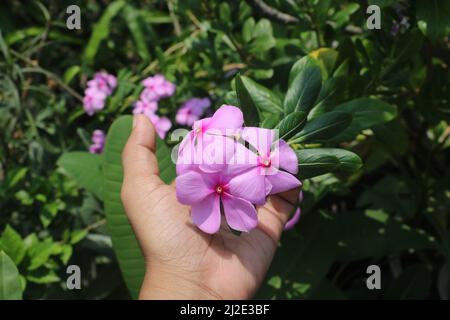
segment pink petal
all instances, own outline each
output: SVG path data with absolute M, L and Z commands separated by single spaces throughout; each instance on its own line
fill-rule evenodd
M 253 127 L 244 127 L 241 132 L 241 138 L 248 142 L 255 148 L 256 148 L 261 155 L 267 156 L 270 154 L 271 146 L 275 136 L 275 130 Z
M 296 155 L 293 149 L 283 140 L 279 140 L 278 142 L 279 144 L 279 148 L 273 152 L 273 155 L 279 159 L 276 159 L 280 167 L 281 168 L 293 174 L 297 174 L 298 172 L 298 160 Z
M 208 125 L 208 129 L 237 129 L 241 128 L 244 122 L 243 118 L 243 114 L 241 110 L 234 106 L 226 105 L 222 105 L 214 114 L 211 119 Z
M 203 231 L 210 234 L 216 233 L 219 230 L 221 221 L 220 208 L 220 198 L 216 193 L 208 195 L 203 201 L 192 205 L 191 213 L 192 217 L 193 223 L 197 226 Z
M 255 168 L 242 174 L 238 175 L 230 180 L 228 184 L 230 194 L 234 196 L 242 198 L 251 202 L 255 204 L 264 204 L 266 196 L 265 176 L 260 174 L 258 168 Z
M 293 228 L 298 222 L 300 218 L 301 214 L 301 209 L 299 208 L 298 207 L 294 214 L 286 223 L 284 227 L 284 230 L 289 230 Z
M 223 205 L 226 219 L 228 224 L 231 228 L 235 230 L 244 232 L 248 232 L 253 229 L 257 226 L 258 220 L 256 210 L 254 206 L 248 201 L 243 199 L 231 196 L 225 194 L 222 198 Z
M 179 202 L 183 204 L 190 204 L 199 203 L 214 191 L 214 190 L 209 187 L 208 182 L 208 176 L 192 171 L 190 171 L 181 175 L 176 178 L 176 191 L 177 197 Z
M 293 189 L 301 186 L 302 184 L 301 183 L 296 177 L 289 173 L 282 171 L 278 171 L 278 173 L 274 175 L 269 175 L 265 177 L 270 181 L 270 182 L 272 186 L 272 190 L 271 190 L 270 194 L 275 194 Z

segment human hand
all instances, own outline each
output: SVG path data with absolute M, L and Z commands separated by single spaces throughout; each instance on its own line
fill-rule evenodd
M 190 207 L 179 203 L 176 196 L 175 185 L 166 185 L 159 177 L 157 161 L 155 154 L 155 131 L 150 121 L 144 115 L 136 115 L 133 120 L 133 128 L 122 155 L 124 178 L 121 195 L 125 210 L 136 235 L 145 259 L 146 271 L 140 294 L 140 299 L 246 299 L 252 297 L 261 284 L 273 258 L 280 237 L 285 224 L 293 210 L 298 196 L 298 190 L 293 190 L 286 193 L 270 196 L 265 205 L 257 207 L 258 217 L 258 226 L 250 232 L 235 236 L 224 223 L 219 232 L 212 235 L 203 233 L 191 222 Z

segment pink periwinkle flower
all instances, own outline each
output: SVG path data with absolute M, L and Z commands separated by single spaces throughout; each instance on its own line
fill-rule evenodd
M 198 226 L 203 231 L 210 234 L 215 233 L 219 230 L 221 222 L 221 206 L 222 206 L 228 225 L 235 230 L 240 231 L 247 232 L 256 227 L 258 221 L 255 207 L 246 198 L 246 194 L 234 191 L 237 183 L 235 177 L 220 173 L 202 173 L 194 171 L 190 171 L 176 178 L 176 186 L 177 196 L 180 203 L 191 205 L 191 213 L 194 224 Z
M 83 98 L 83 107 L 87 114 L 91 116 L 104 108 L 105 101 L 108 96 L 112 94 L 113 91 L 117 85 L 117 81 L 116 77 L 112 75 L 105 72 L 97 72 L 92 79 L 87 82 L 87 87 L 85 91 L 85 95 Z
M 200 119 L 200 117 L 211 104 L 211 101 L 207 98 L 191 98 L 182 104 L 182 105 L 178 111 L 176 117 L 176 122 L 181 125 L 185 125 L 192 126 L 194 122 Z
M 91 139 L 93 143 L 91 144 L 89 148 L 89 152 L 94 154 L 98 154 L 102 153 L 104 147 L 105 141 L 105 135 L 103 131 L 101 130 L 94 130 L 93 134 Z
M 286 191 L 301 186 L 301 182 L 294 176 L 298 170 L 297 158 L 294 152 L 285 141 L 276 139 L 274 130 L 243 127 L 243 116 L 241 110 L 232 106 L 224 105 L 216 111 L 212 117 L 196 121 L 191 132 L 183 140 L 178 151 L 176 188 L 178 198 L 181 203 L 191 205 L 193 222 L 203 231 L 209 233 L 216 233 L 220 226 L 220 216 L 222 207 L 228 224 L 232 229 L 248 232 L 257 225 L 257 219 L 255 206 L 264 204 L 268 195 Z M 298 210 L 294 215 L 287 227 L 294 225 L 298 219 L 300 214 Z
M 152 101 L 156 101 L 162 98 L 171 97 L 174 93 L 176 88 L 175 84 L 171 83 L 170 81 L 166 80 L 164 76 L 160 74 L 144 79 L 142 82 L 145 88 L 142 94 L 144 95 L 141 99 L 143 98 Z

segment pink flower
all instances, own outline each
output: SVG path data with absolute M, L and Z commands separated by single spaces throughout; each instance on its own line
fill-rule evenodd
M 266 189 L 266 194 L 274 194 L 290 190 L 302 186 L 301 182 L 292 174 L 297 174 L 298 170 L 298 163 L 296 154 L 285 141 L 281 140 L 274 141 L 275 135 L 274 130 L 259 128 L 247 127 L 242 129 L 241 134 L 241 138 L 246 141 L 257 150 L 257 153 L 253 152 L 246 148 L 241 144 L 237 144 L 237 149 L 231 163 L 237 163 L 238 168 L 247 170 L 242 179 L 248 179 L 254 182 L 254 186 L 261 192 Z M 246 160 L 243 163 L 242 159 Z
M 144 114 L 148 116 L 146 117 L 150 117 L 150 115 L 155 113 L 157 111 L 158 105 L 156 101 L 155 101 L 138 100 L 134 105 L 133 114 Z
M 117 84 L 116 77 L 105 72 L 97 72 L 92 79 L 87 82 L 87 87 L 85 91 L 85 95 L 83 99 L 83 107 L 87 114 L 91 116 L 95 113 L 103 109 L 107 96 L 111 95 Z
M 151 114 L 146 114 L 146 115 L 150 120 L 154 126 L 156 131 L 162 140 L 163 139 L 164 139 L 167 133 L 170 129 L 172 126 L 172 124 L 169 118 L 165 117 L 166 116 L 161 117 L 153 113 L 149 113 Z
M 176 122 L 181 125 L 185 125 L 192 126 L 196 120 L 197 121 L 207 108 L 209 108 L 211 104 L 210 100 L 207 98 L 191 98 L 182 104 L 182 105 L 178 111 L 176 117 Z
M 150 101 L 156 101 L 162 98 L 168 97 L 174 94 L 176 88 L 175 84 L 172 83 L 166 80 L 164 76 L 160 74 L 154 75 L 156 76 L 146 78 L 142 82 L 145 88 L 143 92 L 145 99 L 148 99 Z
M 103 131 L 101 130 L 94 130 L 93 134 L 91 139 L 93 143 L 89 148 L 89 152 L 94 154 L 98 154 L 102 153 L 104 147 L 105 139 L 105 135 Z
M 190 171 L 181 175 L 176 178 L 176 190 L 178 199 L 181 203 L 191 205 L 192 210 L 191 212 L 193 221 L 202 231 L 212 234 L 219 230 L 221 222 L 221 207 L 222 205 L 227 223 L 232 229 L 240 231 L 247 232 L 256 227 L 257 223 L 257 217 L 256 210 L 250 201 L 246 200 L 246 195 L 233 191 L 236 187 L 237 182 L 235 177 L 219 173 L 202 173 L 194 171 Z
M 211 149 L 209 145 L 221 146 L 213 148 L 215 160 L 208 156 L 209 162 L 208 171 L 219 171 L 222 165 L 226 163 L 230 156 L 230 153 L 234 151 L 234 142 L 231 138 L 225 137 L 221 135 L 233 133 L 242 127 L 244 121 L 242 112 L 238 107 L 227 105 L 222 105 L 211 117 L 196 121 L 193 126 L 193 129 L 181 142 L 178 154 L 177 167 L 177 174 L 181 174 L 204 163 L 205 153 L 205 149 Z M 233 147 L 229 147 L 231 143 Z

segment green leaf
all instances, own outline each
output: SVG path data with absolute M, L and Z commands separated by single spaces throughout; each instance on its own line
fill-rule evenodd
M 286 117 L 280 122 L 278 127 L 279 133 L 279 138 L 285 140 L 289 139 L 291 137 L 301 130 L 306 123 L 306 113 L 298 111 L 290 114 Z
M 320 68 L 316 66 L 307 66 L 306 68 L 295 71 L 299 74 L 292 80 L 285 97 L 284 106 L 286 116 L 294 111 L 301 111 L 308 113 L 313 106 L 319 94 L 322 80 Z
M 397 111 L 395 107 L 387 103 L 380 100 L 368 98 L 359 98 L 361 99 L 356 99 L 337 106 L 334 110 L 337 111 L 350 113 L 352 115 L 352 119 L 351 123 L 346 130 L 345 130 L 332 139 L 333 142 L 351 140 L 362 131 L 390 121 L 396 117 Z
M 54 270 L 40 269 L 32 272 L 26 276 L 26 279 L 31 282 L 39 284 L 46 284 L 58 282 L 60 281 L 60 279 Z
M 21 282 L 19 277 L 19 273 L 16 266 L 10 257 L 4 252 L 0 250 L 0 300 L 18 300 L 22 299 L 22 295 Z
M 23 259 L 26 253 L 25 243 L 19 233 L 13 229 L 10 225 L 7 225 L 3 232 L 1 239 L 1 247 L 9 257 L 13 260 L 16 265 L 19 265 Z
M 244 84 L 242 80 L 240 75 L 238 74 L 235 79 L 236 83 L 236 89 L 237 95 L 239 102 L 239 106 L 242 111 L 244 115 L 244 121 L 246 126 L 259 126 L 259 115 L 258 110 L 250 94 Z
M 30 264 L 27 269 L 31 271 L 35 270 L 45 264 L 53 253 L 54 245 L 53 241 L 48 238 L 43 241 L 35 243 L 34 245 L 30 247 L 28 251 L 28 255 L 30 258 Z
M 75 152 L 66 152 L 58 159 L 57 164 L 64 169 L 64 171 L 72 177 L 79 186 L 96 195 L 99 199 L 103 199 L 103 190 L 101 170 L 102 156 L 85 152 L 77 151 Z
M 144 62 L 150 60 L 150 54 L 148 50 L 147 45 L 142 28 L 140 22 L 140 16 L 139 11 L 130 5 L 127 5 L 123 11 L 124 17 L 127 23 L 128 28 L 129 28 L 133 38 L 136 45 L 137 51 L 140 57 Z
M 283 113 L 282 103 L 278 96 L 277 96 L 269 89 L 261 85 L 249 78 L 244 76 L 240 76 L 240 79 L 257 109 L 261 112 L 264 111 L 272 113 Z
M 156 142 L 156 155 L 158 162 L 159 173 L 161 180 L 165 182 L 166 184 L 170 184 L 176 177 L 176 168 L 174 162 L 172 161 L 171 148 L 170 150 L 164 141 L 157 137 Z
M 58 199 L 53 202 L 45 203 L 40 214 L 40 219 L 44 227 L 47 228 L 57 215 L 59 211 L 64 209 L 66 204 L 59 199 Z
M 314 142 L 323 142 L 335 137 L 338 134 L 348 127 L 352 121 L 352 117 L 350 113 L 342 112 L 330 112 L 322 115 L 318 117 L 307 123 L 303 130 L 294 136 L 291 140 L 291 142 L 299 143 Z
M 446 0 L 432 0 L 428 1 L 418 1 L 416 9 L 417 20 L 422 21 L 426 24 L 425 34 L 433 40 L 437 40 L 442 37 L 448 34 L 448 30 L 446 30 L 450 25 L 449 19 L 450 13 L 450 2 Z
M 83 53 L 84 59 L 88 64 L 92 64 L 97 53 L 100 45 L 103 40 L 108 37 L 111 28 L 110 25 L 112 19 L 119 13 L 121 9 L 125 6 L 126 2 L 122 0 L 117 0 L 108 5 L 100 19 L 98 23 L 96 23 L 94 27 L 89 40 Z
M 130 225 L 122 205 L 120 196 L 123 179 L 123 172 L 121 158 L 121 154 L 132 128 L 132 116 L 122 116 L 114 121 L 109 130 L 104 151 L 103 174 L 105 195 L 104 202 L 108 231 L 111 237 L 114 250 L 116 255 L 125 281 L 133 297 L 137 298 L 143 280 L 145 268 L 144 259 L 141 252 L 133 231 Z
M 320 150 L 314 149 L 302 149 L 295 151 L 297 156 L 299 167 L 299 174 L 298 174 L 301 179 L 305 179 L 310 178 L 332 172 L 340 166 L 340 161 L 336 156 L 327 154 Z
M 336 148 L 315 148 L 316 152 L 320 153 L 321 152 L 328 155 L 334 156 L 338 159 L 340 164 L 337 169 L 346 172 L 354 172 L 362 167 L 362 161 L 360 157 L 356 154 L 350 151 L 344 149 Z
M 318 67 L 317 63 L 312 57 L 308 56 L 304 56 L 295 63 L 294 64 L 291 69 L 289 74 L 288 85 L 290 87 L 296 77 L 310 67 Z

